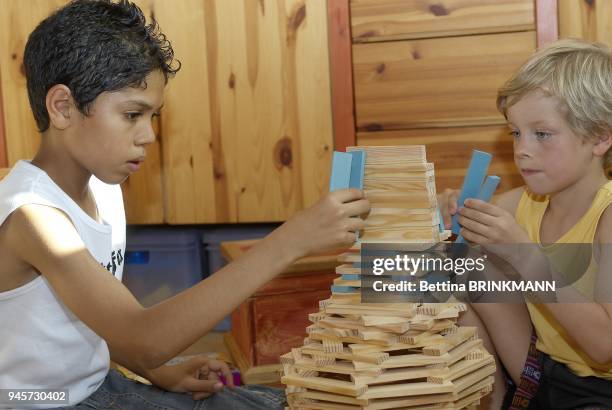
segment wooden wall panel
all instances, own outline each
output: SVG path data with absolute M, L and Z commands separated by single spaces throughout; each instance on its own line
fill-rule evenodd
M 433 162 L 435 166 L 436 186 L 439 193 L 446 188 L 460 188 L 471 157 L 472 150 L 476 149 L 485 151 L 493 154 L 493 160 L 489 172 L 490 176 L 494 174 L 502 177 L 498 193 L 522 184 L 522 180 L 515 167 L 513 159 L 513 141 L 506 126 L 492 125 L 493 126 L 419 129 L 358 133 L 357 140 L 359 145 L 389 145 L 422 144 L 426 146 L 428 162 Z
M 8 166 L 8 162 L 6 154 L 5 130 L 4 123 L 5 125 L 4 114 L 2 96 L 2 89 L 1 72 L 0 68 L 0 168 Z
M 327 0 L 328 8 L 329 45 L 333 116 L 334 138 L 334 149 L 338 151 L 345 151 L 346 147 L 356 145 L 356 139 L 353 84 L 352 57 L 351 25 L 349 0 Z
M 29 34 L 42 19 L 48 15 L 55 9 L 65 4 L 65 0 L 41 0 L 21 1 L 11 0 L 2 2 L 0 17 L 0 80 L 5 122 L 4 127 L 6 142 L 6 153 L 8 166 L 11 166 L 20 159 L 29 159 L 33 157 L 40 143 L 40 137 L 33 116 L 29 107 L 25 77 L 22 66 L 24 48 Z
M 561 38 L 572 37 L 585 39 L 585 40 L 602 42 L 612 47 L 612 1 L 608 0 L 594 1 L 558 0 L 559 26 L 559 33 Z
M 473 34 L 534 30 L 534 0 L 420 0 L 408 2 L 404 0 L 351 0 L 351 18 L 353 41 L 358 42 L 380 41 Z
M 156 0 L 155 5 L 160 24 L 172 41 L 183 68 L 169 87 L 165 112 L 162 116 L 163 155 L 168 223 L 246 222 L 280 221 L 315 201 L 326 191 L 333 144 L 332 133 L 326 3 L 291 0 L 269 0 L 257 2 L 217 1 L 190 1 L 172 3 Z
M 154 125 L 156 141 L 146 148 L 146 159 L 139 171 L 131 175 L 122 185 L 127 224 L 162 224 L 164 221 L 164 208 L 162 188 L 160 133 L 159 118 L 154 118 Z M 135 3 L 139 5 L 150 23 L 153 13 L 153 0 L 135 0 Z
M 558 0 L 559 26 L 559 34 L 560 38 L 568 38 L 566 37 L 580 38 L 591 41 L 601 42 L 612 48 L 612 0 L 592 1 Z M 612 166 L 607 169 L 608 178 L 612 179 Z
M 141 168 L 138 172 L 132 174 L 121 186 L 123 191 L 126 216 L 128 224 L 162 224 L 164 221 L 164 207 L 162 185 L 161 154 L 159 127 L 159 121 L 155 121 L 155 127 L 156 141 L 146 148 L 146 159 Z
M 518 67 L 525 61 L 535 48 L 535 32 L 524 32 L 379 43 L 358 44 L 353 47 L 355 82 L 356 115 L 358 131 L 372 130 L 460 126 L 505 123 L 504 118 L 496 111 L 495 100 L 497 90 Z
M 207 66 L 205 18 L 204 2 L 200 0 L 185 0 L 178 2 L 170 2 L 163 0 L 153 0 L 153 10 L 162 30 L 171 41 L 176 56 L 182 62 L 182 67 L 176 77 L 171 79 L 166 90 L 165 105 L 161 117 L 163 175 L 166 222 L 179 223 L 214 222 L 218 217 L 215 204 L 215 189 L 212 154 L 213 153 Z

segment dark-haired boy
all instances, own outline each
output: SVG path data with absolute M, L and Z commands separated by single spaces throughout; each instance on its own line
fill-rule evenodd
M 298 258 L 311 252 L 350 244 L 363 223 L 359 216 L 370 208 L 360 191 L 348 190 L 331 193 L 313 207 L 299 213 L 258 244 L 253 250 L 209 279 L 174 297 L 145 310 L 120 282 L 125 241 L 125 220 L 119 184 L 136 171 L 145 157 L 145 147 L 155 139 L 150 121 L 163 105 L 163 91 L 168 78 L 175 73 L 172 48 L 154 24 L 147 26 L 141 11 L 128 1 L 75 0 L 43 21 L 31 34 L 23 54 L 30 101 L 43 141 L 33 161 L 19 161 L 0 185 L 0 308 L 0 388 L 69 390 L 69 404 L 89 408 L 205 408 L 210 409 L 283 408 L 283 391 L 259 387 L 223 389 L 216 373 L 229 373 L 226 364 L 200 357 L 177 366 L 162 365 L 201 337 L 250 294 Z M 110 359 L 150 379 L 158 388 L 133 382 L 108 369 Z M 0 408 L 20 407 L 15 403 L 0 402 Z M 111 274 L 104 269 L 115 259 Z M 50 407 L 46 404 L 26 405 L 33 408 Z

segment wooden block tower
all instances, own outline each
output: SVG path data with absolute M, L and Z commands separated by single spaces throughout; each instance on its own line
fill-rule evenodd
M 363 188 L 372 208 L 358 242 L 346 253 L 338 257 L 342 264 L 335 270 L 340 276 L 334 281 L 331 298 L 320 302 L 320 311 L 309 315 L 310 325 L 303 345 L 282 356 L 283 374 L 281 381 L 285 384 L 290 409 L 457 409 L 472 408 L 492 389 L 495 360 L 484 348 L 473 327 L 460 327 L 456 324 L 459 314 L 467 308 L 463 303 L 424 303 L 420 302 L 384 303 L 361 303 L 361 245 L 388 243 L 414 245 L 426 249 L 448 238 L 450 232 L 443 229 L 437 208 L 433 164 L 426 162 L 424 146 L 399 146 L 395 147 L 349 147 L 346 153 L 335 153 L 330 189 L 353 187 Z M 337 163 L 344 163 L 338 170 Z

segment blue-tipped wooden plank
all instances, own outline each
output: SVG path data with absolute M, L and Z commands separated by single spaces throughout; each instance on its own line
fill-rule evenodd
M 492 158 L 491 154 L 474 149 L 470 163 L 457 204 L 457 209 L 463 206 L 465 199 L 470 198 L 476 198 L 479 193 Z M 457 214 L 455 214 L 452 219 L 452 225 L 451 229 L 454 234 L 459 234 L 460 228 L 459 224 L 457 222 Z
M 488 176 L 485 181 L 480 190 L 476 198 L 484 201 L 489 202 L 493 196 L 494 193 L 498 186 L 500 181 L 500 177 L 496 176 Z M 456 239 L 455 243 L 465 243 L 464 239 L 460 234 Z
M 341 276 L 342 280 L 361 280 L 361 275 L 357 274 L 342 274 Z
M 352 287 L 348 286 L 336 285 L 332 285 L 331 288 L 332 293 L 357 293 L 359 292 L 359 288 Z
M 492 199 L 493 195 L 497 188 L 500 182 L 500 177 L 496 176 L 488 176 L 485 181 L 477 197 L 479 199 L 488 202 Z
M 363 184 L 365 168 L 365 158 L 366 154 L 365 151 L 359 150 L 347 152 L 352 156 L 350 177 L 349 186 L 351 188 L 363 189 Z
M 353 156 L 349 153 L 334 151 L 332 159 L 332 167 L 330 179 L 330 191 L 332 192 L 337 190 L 349 188 L 351 172 L 351 165 Z

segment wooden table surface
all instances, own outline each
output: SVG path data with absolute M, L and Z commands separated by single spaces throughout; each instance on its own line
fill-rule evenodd
M 346 252 L 346 248 L 325 253 L 305 257 L 298 260 L 285 270 L 282 275 L 289 275 L 307 272 L 316 272 L 335 269 L 340 263 L 336 260 L 340 254 Z M 221 243 L 221 252 L 224 258 L 229 262 L 234 260 L 254 246 L 260 239 L 251 240 L 229 241 Z

